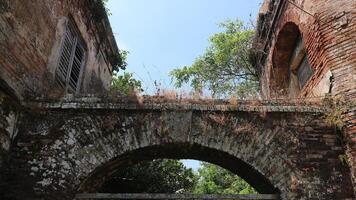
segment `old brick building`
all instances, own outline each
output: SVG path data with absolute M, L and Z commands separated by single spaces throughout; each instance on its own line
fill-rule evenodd
M 194 102 L 168 102 L 155 98 L 143 98 L 139 101 L 101 95 L 109 88 L 112 72 L 121 62 L 118 49 L 104 8 L 100 0 L 50 0 L 42 1 L 0 0 L 0 199 L 73 199 L 76 193 L 95 192 L 116 171 L 132 163 L 157 158 L 185 158 L 205 160 L 227 168 L 244 178 L 260 192 L 274 194 L 283 199 L 354 199 L 356 176 L 356 147 L 355 106 L 342 115 L 344 123 L 341 131 L 325 122 L 325 116 L 329 111 L 318 104 L 308 103 L 295 105 L 295 99 L 319 99 L 326 95 L 341 96 L 349 102 L 355 101 L 356 55 L 356 0 L 266 0 L 260 10 L 255 44 L 256 52 L 256 65 L 260 74 L 263 102 L 240 102 L 233 104 L 226 101 Z M 346 148 L 348 164 L 343 161 Z M 281 102 L 276 100 L 281 98 L 294 99 Z
M 51 95 L 55 91 L 73 93 L 91 93 L 109 88 L 112 71 L 119 61 L 118 50 L 110 25 L 101 1 L 92 0 L 88 1 L 55 0 L 37 1 L 20 1 L 1 0 L 0 5 L 0 41 L 1 87 L 10 89 L 17 98 L 23 99 L 29 96 Z
M 356 53 L 356 23 L 354 19 L 356 14 L 356 2 L 352 0 L 329 1 L 309 0 L 266 0 L 260 10 L 256 42 L 259 50 L 259 69 L 261 76 L 262 93 L 264 97 L 271 98 L 292 97 L 319 97 L 329 93 L 333 95 L 342 95 L 351 99 L 356 99 L 356 69 L 355 65 Z
M 2 166 L 5 159 L 8 155 L 17 134 L 17 122 L 20 116 L 22 102 L 39 97 L 57 98 L 66 94 L 99 93 L 108 89 L 110 85 L 112 72 L 120 61 L 119 52 L 104 8 L 101 1 L 91 0 L 86 1 L 68 0 L 36 0 L 32 1 L 14 0 L 0 0 L 0 99 L 1 103 L 0 148 L 0 166 Z
M 356 183 L 356 119 L 355 115 L 356 83 L 356 0 L 265 0 L 260 10 L 258 21 L 257 34 L 255 41 L 255 46 L 258 51 L 256 65 L 260 74 L 260 82 L 263 96 L 267 99 L 282 98 L 303 98 L 320 99 L 326 95 L 339 96 L 352 105 L 343 117 L 345 123 L 343 128 L 347 150 L 348 159 L 352 172 L 354 184 Z

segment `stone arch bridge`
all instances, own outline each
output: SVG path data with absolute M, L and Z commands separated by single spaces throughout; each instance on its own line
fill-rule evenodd
M 72 199 L 76 193 L 95 192 L 116 171 L 123 167 L 137 162 L 159 158 L 194 159 L 211 162 L 230 170 L 243 178 L 261 193 L 279 194 L 282 199 L 344 199 L 353 197 L 349 168 L 340 158 L 344 153 L 342 139 L 335 128 L 325 123 L 323 109 L 313 105 L 301 105 L 272 102 L 240 102 L 232 104 L 225 102 L 210 102 L 196 103 L 192 102 L 130 103 L 111 102 L 93 98 L 56 102 L 42 101 L 26 103 L 18 128 L 19 132 L 14 147 L 18 150 L 11 160 L 11 168 L 7 170 L 16 185 L 8 188 L 8 192 L 21 196 L 49 199 Z

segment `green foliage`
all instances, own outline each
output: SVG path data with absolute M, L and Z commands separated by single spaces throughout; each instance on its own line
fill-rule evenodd
M 203 194 L 249 194 L 258 193 L 250 185 L 238 176 L 233 174 L 233 173 L 218 166 L 203 162 L 201 167 L 198 172 L 198 176 L 199 178 L 197 183 L 194 189 L 194 193 Z
M 117 91 L 125 95 L 129 95 L 135 92 L 143 92 L 142 85 L 141 81 L 138 80 L 134 78 L 132 73 L 126 72 L 124 71 L 122 75 L 119 75 L 119 73 L 118 69 L 125 69 L 127 64 L 126 62 L 127 58 L 127 56 L 129 52 L 125 50 L 121 50 L 120 54 L 119 55 L 119 59 L 120 61 L 113 74 L 112 79 L 111 90 L 113 91 Z
M 117 55 L 115 55 L 110 58 L 112 64 L 113 63 L 114 63 L 113 70 L 114 72 L 118 72 L 120 69 L 125 70 L 127 65 L 126 60 L 129 52 L 125 50 L 120 50 L 119 54 Z M 96 18 L 98 18 L 99 22 L 103 17 L 103 15 L 107 15 L 108 16 L 112 15 L 111 11 L 110 10 L 107 6 L 109 0 L 96 0 L 94 4 L 95 5 L 98 7 L 102 7 L 101 11 L 102 10 L 103 10 L 101 13 L 97 14 Z
M 114 73 L 114 74 L 112 77 L 112 81 L 111 90 L 117 91 L 125 95 L 129 95 L 133 93 L 134 92 L 142 92 L 143 90 L 141 81 L 137 80 L 134 77 L 133 79 L 133 74 L 128 72 L 123 72 L 123 75 L 118 75 L 118 73 Z
M 101 192 L 126 192 L 133 193 L 137 192 L 144 193 L 166 193 L 187 192 L 191 192 L 196 182 L 196 179 L 192 169 L 187 169 L 180 161 L 176 160 L 168 160 L 155 160 L 151 162 L 145 162 L 120 170 L 114 174 L 113 179 L 104 185 Z
M 256 96 L 259 92 L 259 83 L 258 81 L 250 80 L 243 80 L 245 81 L 241 81 L 236 87 L 236 91 L 234 95 L 237 97 L 244 99 L 247 98 L 251 98 L 256 97 Z
M 129 54 L 129 51 L 124 50 L 120 50 L 119 54 L 114 58 L 114 63 L 115 63 L 117 64 L 113 67 L 113 71 L 117 73 L 120 69 L 125 70 L 127 66 L 127 62 L 126 62 L 128 54 Z
M 144 162 L 119 170 L 113 175 L 111 180 L 104 184 L 100 191 L 101 192 L 105 192 L 118 193 L 122 192 L 127 193 L 184 193 L 207 194 L 250 194 L 257 193 L 251 186 L 238 176 L 222 168 L 215 165 L 203 162 L 201 167 L 196 174 L 190 169 L 186 168 L 180 161 L 163 159 L 164 160 L 154 160 L 150 162 Z
M 107 4 L 109 0 L 101 0 L 102 3 L 105 9 L 105 11 L 108 16 L 112 15 L 112 14 L 108 8 L 107 9 Z
M 341 154 L 338 156 L 339 160 L 343 166 L 348 166 L 348 162 L 347 155 L 345 154 Z
M 207 89 L 215 96 L 239 95 L 240 98 L 245 98 L 252 94 L 256 94 L 258 87 L 257 83 L 258 79 L 257 72 L 250 62 L 251 47 L 254 31 L 243 26 L 243 22 L 239 20 L 232 21 L 228 19 L 228 21 L 221 23 L 220 26 L 223 30 L 222 32 L 214 34 L 210 39 L 210 46 L 207 48 L 205 53 L 197 58 L 191 66 L 186 66 L 172 70 L 170 73 L 171 77 L 175 80 L 175 87 L 181 87 L 186 83 L 190 83 L 194 90 L 200 92 Z

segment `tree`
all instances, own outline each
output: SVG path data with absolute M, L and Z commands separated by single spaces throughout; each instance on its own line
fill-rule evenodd
M 198 57 L 191 66 L 186 66 L 172 70 L 170 74 L 175 82 L 175 87 L 182 87 L 183 84 L 190 83 L 194 90 L 200 92 L 206 89 L 210 91 L 213 97 L 233 95 L 243 98 L 256 94 L 258 90 L 258 75 L 250 60 L 252 42 L 254 31 L 245 27 L 244 26 L 242 21 L 238 20 L 233 21 L 229 20 L 220 24 L 220 28 L 224 28 L 222 32 L 215 34 L 210 38 L 210 46 L 208 47 L 203 55 Z
M 143 162 L 138 164 L 121 169 L 113 175 L 111 179 L 105 183 L 99 192 L 112 193 L 184 193 L 207 194 L 245 194 L 258 193 L 251 186 L 238 176 L 218 166 L 204 162 L 203 161 L 200 168 L 196 174 L 190 169 L 186 168 L 180 161 L 163 159 Z
M 129 95 L 136 91 L 137 92 L 141 92 L 143 91 L 141 81 L 137 80 L 138 79 L 133 78 L 133 74 L 128 72 L 123 72 L 123 75 L 118 75 L 118 73 L 114 73 L 112 77 L 112 82 L 111 89 L 119 92 L 125 95 Z
M 192 170 L 185 167 L 180 161 L 176 160 L 169 160 L 166 159 L 162 160 L 154 160 L 150 162 L 143 162 L 126 168 L 118 171 L 109 182 L 106 183 L 101 190 L 101 192 L 107 192 L 144 193 L 168 193 L 187 192 L 191 192 L 196 182 L 196 178 Z
M 143 92 L 142 85 L 141 81 L 138 80 L 133 77 L 133 74 L 125 71 L 124 70 L 122 75 L 120 75 L 118 70 L 121 69 L 125 70 L 125 69 L 127 65 L 126 59 L 127 61 L 127 56 L 129 52 L 125 50 L 121 50 L 119 55 L 121 62 L 121 63 L 116 69 L 113 73 L 112 79 L 111 90 L 117 91 L 125 95 L 129 95 L 133 93 L 134 92 Z
M 233 173 L 218 166 L 203 162 L 202 161 L 201 167 L 198 171 L 198 176 L 199 178 L 196 185 L 194 189 L 194 193 L 203 194 L 247 194 L 258 193 L 250 185 L 241 178 Z

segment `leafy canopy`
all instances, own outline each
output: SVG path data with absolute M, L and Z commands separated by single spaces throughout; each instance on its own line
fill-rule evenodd
M 207 194 L 249 194 L 258 193 L 251 186 L 238 176 L 218 166 L 203 162 L 198 172 L 194 172 L 183 165 L 181 161 L 177 160 L 170 160 L 165 159 L 161 160 L 154 160 L 150 162 L 143 162 L 117 171 L 109 181 L 104 184 L 100 191 L 101 192 L 118 193 L 184 193 Z
M 154 160 L 150 162 L 143 162 L 126 168 L 118 171 L 109 182 L 104 185 L 101 192 L 110 192 L 114 193 L 118 192 L 139 193 L 145 192 L 146 193 L 162 193 L 191 192 L 196 182 L 196 178 L 192 170 L 187 168 L 178 160 L 169 160 L 165 159 L 163 160 Z
M 196 185 L 194 189 L 194 193 L 201 194 L 249 194 L 258 193 L 250 185 L 241 178 L 233 173 L 218 166 L 208 163 L 202 162 L 201 167 L 198 171 L 198 180 Z
M 138 80 L 134 78 L 132 73 L 127 72 L 123 72 L 122 76 L 117 73 L 114 73 L 113 77 L 112 75 L 112 81 L 111 90 L 114 90 L 120 92 L 120 93 L 125 95 L 129 95 L 135 92 L 142 92 L 143 90 L 141 81 Z
M 222 32 L 214 34 L 210 39 L 210 46 L 206 49 L 205 53 L 197 58 L 191 66 L 186 66 L 172 70 L 170 74 L 175 83 L 175 87 L 181 87 L 186 83 L 190 83 L 194 90 L 201 93 L 204 90 L 209 90 L 213 97 L 233 95 L 237 95 L 242 98 L 246 97 L 257 92 L 258 86 L 258 79 L 256 71 L 250 62 L 251 48 L 252 38 L 254 34 L 254 30 L 245 28 L 242 21 L 238 20 L 233 21 L 228 20 L 220 24 L 220 26 L 223 30 Z
M 142 82 L 141 81 L 134 78 L 132 73 L 123 70 L 123 74 L 119 74 L 119 70 L 115 70 L 117 71 L 114 71 L 112 77 L 111 90 L 120 92 L 120 93 L 125 95 L 129 95 L 135 92 L 143 92 L 142 86 Z M 128 53 L 130 52 L 123 50 L 120 53 L 121 61 L 122 61 L 119 67 L 124 70 L 125 70 L 127 64 L 126 62 Z

